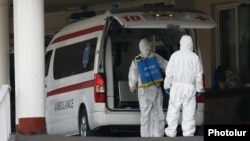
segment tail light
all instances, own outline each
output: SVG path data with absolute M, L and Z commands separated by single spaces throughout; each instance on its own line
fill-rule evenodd
M 94 94 L 95 102 L 98 103 L 102 103 L 106 101 L 105 86 L 105 82 L 101 74 L 95 74 L 95 81 L 94 90 Z
M 203 103 L 205 100 L 205 92 L 202 92 L 200 96 L 197 98 L 197 102 Z M 203 73 L 202 80 L 203 86 L 205 89 L 205 75 Z

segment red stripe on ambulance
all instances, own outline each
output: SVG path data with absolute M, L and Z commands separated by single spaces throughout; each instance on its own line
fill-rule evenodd
M 62 41 L 73 38 L 87 34 L 93 33 L 94 32 L 99 31 L 104 29 L 104 25 L 100 25 L 86 29 L 75 32 L 61 36 L 57 38 L 52 41 L 52 44 Z
M 56 89 L 47 93 L 47 97 L 60 94 L 67 92 L 81 89 L 90 87 L 94 87 L 95 81 L 93 80 L 89 80 L 91 81 L 88 81 L 72 85 L 71 85 L 64 87 Z

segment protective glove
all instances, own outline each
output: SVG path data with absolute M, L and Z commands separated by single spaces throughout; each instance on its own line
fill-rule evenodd
M 165 93 L 168 95 L 170 95 L 170 88 L 166 88 L 168 89 L 165 89 Z
M 134 95 L 137 95 L 137 91 L 135 90 L 131 92 L 133 96 Z
M 196 92 L 195 96 L 198 97 L 201 95 L 201 92 Z

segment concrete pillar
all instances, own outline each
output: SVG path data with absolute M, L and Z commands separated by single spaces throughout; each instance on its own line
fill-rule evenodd
M 15 81 L 16 103 L 16 131 L 24 134 L 29 135 L 33 133 L 45 133 L 45 115 L 44 74 L 44 14 L 44 0 L 14 0 L 14 31 L 15 63 Z
M 9 76 L 9 23 L 8 6 L 8 0 L 0 0 L 0 87 L 4 84 L 9 84 L 10 79 L 9 78 L 10 74 Z

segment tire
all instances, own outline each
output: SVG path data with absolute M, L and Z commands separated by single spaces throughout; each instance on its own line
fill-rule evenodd
M 91 130 L 90 129 L 89 125 L 88 118 L 87 114 L 86 109 L 82 109 L 81 113 L 80 111 L 79 122 L 79 135 L 82 137 L 93 136 L 93 134 Z

